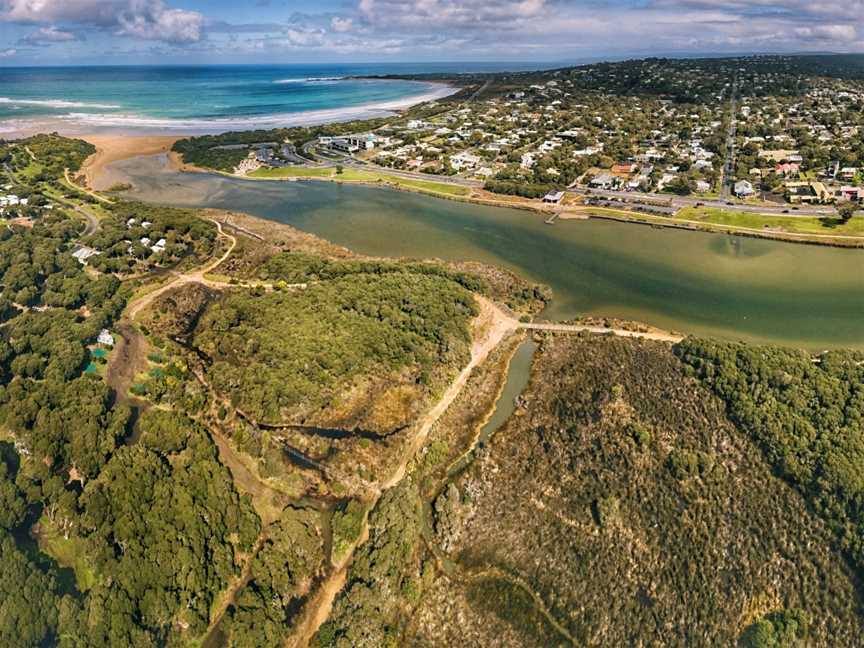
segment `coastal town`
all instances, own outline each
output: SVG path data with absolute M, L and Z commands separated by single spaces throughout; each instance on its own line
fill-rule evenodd
M 721 207 L 725 212 L 763 210 L 772 215 L 802 213 L 821 216 L 836 213 L 847 222 L 864 199 L 864 149 L 860 142 L 864 85 L 860 81 L 813 76 L 788 68 L 788 57 L 764 57 L 717 63 L 644 61 L 577 68 L 509 77 L 467 101 L 441 101 L 426 105 L 421 117 L 411 110 L 367 131 L 322 135 L 312 140 L 260 143 L 247 147 L 248 155 L 232 171 L 240 175 L 275 177 L 310 176 L 303 168 L 342 166 L 485 190 L 492 194 L 517 196 L 551 205 L 588 205 L 670 216 L 684 208 Z

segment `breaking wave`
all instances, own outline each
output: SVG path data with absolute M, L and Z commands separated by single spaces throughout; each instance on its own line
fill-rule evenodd
M 43 100 L 27 99 L 23 99 L 4 97 L 0 97 L 0 104 L 11 105 L 38 106 L 53 108 L 65 109 L 76 108 L 109 110 L 122 108 L 122 106 L 111 104 L 90 103 L 57 99 Z

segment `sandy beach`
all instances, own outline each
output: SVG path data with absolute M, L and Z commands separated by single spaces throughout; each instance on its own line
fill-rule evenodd
M 100 135 L 80 135 L 81 139 L 89 142 L 97 147 L 97 152 L 86 161 L 82 169 L 88 185 L 92 190 L 107 190 L 119 180 L 107 167 L 114 162 L 140 156 L 153 155 L 167 152 L 180 137 L 174 136 L 147 136 L 98 134 Z
M 176 141 L 188 136 L 265 127 L 280 127 L 307 126 L 392 115 L 418 104 L 438 100 L 458 92 L 460 88 L 442 83 L 430 82 L 426 93 L 389 102 L 324 110 L 306 111 L 294 114 L 269 116 L 266 124 L 259 120 L 155 120 L 122 116 L 90 115 L 94 132 L 84 130 L 83 125 L 71 122 L 30 124 L 28 128 L 19 128 L 5 136 L 12 138 L 22 137 L 38 132 L 58 131 L 62 134 L 83 139 L 97 147 L 97 153 L 90 157 L 81 170 L 90 189 L 104 191 L 123 181 L 122 175 L 113 173 L 110 164 L 134 157 L 156 155 L 168 152 Z M 193 167 L 184 166 L 178 156 L 172 155 L 169 160 L 173 167 L 189 171 L 198 171 Z

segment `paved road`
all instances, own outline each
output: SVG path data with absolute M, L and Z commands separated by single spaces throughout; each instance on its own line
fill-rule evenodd
M 727 135 L 726 156 L 721 184 L 721 190 L 720 195 L 721 199 L 726 200 L 731 196 L 735 177 L 735 146 L 737 131 L 737 102 L 738 80 L 737 74 L 732 86 L 730 106 L 730 123 Z
M 474 102 L 494 81 L 496 77 L 491 77 L 463 103 L 463 105 Z
M 73 206 L 74 210 L 85 218 L 86 224 L 85 230 L 82 234 L 83 237 L 89 236 L 98 232 L 101 226 L 98 218 L 91 212 L 80 206 Z

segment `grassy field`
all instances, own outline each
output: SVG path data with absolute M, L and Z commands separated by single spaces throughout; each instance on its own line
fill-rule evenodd
M 770 216 L 753 213 L 713 208 L 684 208 L 677 215 L 678 219 L 703 222 L 708 224 L 755 229 L 778 229 L 786 232 L 843 236 L 857 236 L 864 235 L 864 218 L 860 217 L 854 218 L 843 225 L 839 219 L 804 218 L 785 216 Z
M 431 181 L 405 178 L 374 171 L 350 169 L 344 169 L 341 174 L 337 174 L 335 167 L 317 167 L 313 168 L 297 167 L 285 167 L 277 169 L 260 169 L 250 174 L 252 178 L 269 179 L 306 178 L 318 178 L 338 180 L 352 182 L 385 183 L 400 188 L 454 196 L 466 196 L 471 191 L 466 187 Z
M 313 177 L 318 178 L 332 178 L 335 174 L 335 169 L 331 167 L 320 168 L 292 167 L 285 167 L 281 168 L 261 168 L 251 173 L 250 176 L 256 178 L 272 179 Z
M 55 560 L 61 566 L 71 568 L 75 574 L 76 584 L 79 591 L 84 592 L 90 589 L 96 582 L 97 575 L 85 557 L 84 540 L 73 536 L 67 539 L 52 524 L 43 514 L 39 521 L 40 531 L 38 537 L 38 544 L 41 551 Z

